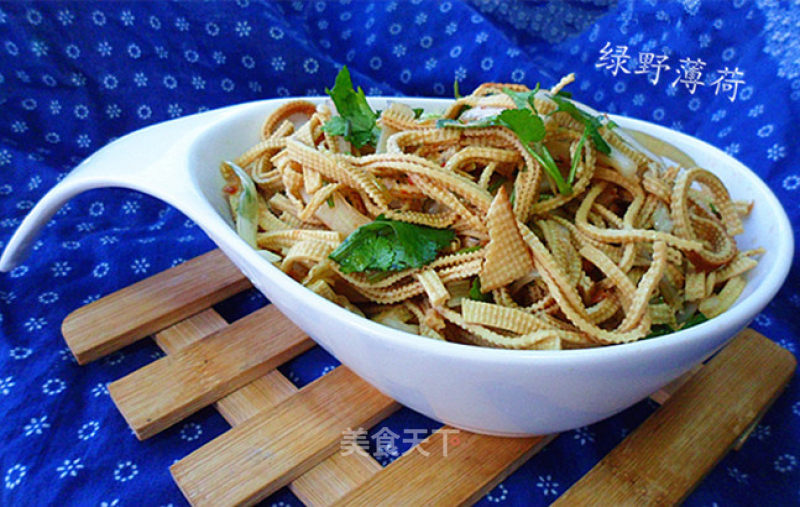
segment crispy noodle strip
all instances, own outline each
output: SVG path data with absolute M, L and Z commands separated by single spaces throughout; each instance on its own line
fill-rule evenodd
M 692 168 L 677 177 L 672 193 L 671 202 L 671 214 L 675 227 L 675 235 L 691 240 L 702 240 L 714 249 L 704 248 L 687 252 L 688 257 L 697 268 L 708 272 L 727 263 L 736 255 L 737 248 L 732 236 L 744 232 L 741 221 L 726 189 L 719 179 L 707 170 L 696 168 Z M 688 196 L 692 182 L 701 183 L 711 194 L 714 203 L 722 217 L 724 223 L 720 224 L 713 220 L 690 214 Z
M 265 121 L 262 127 L 262 137 L 266 139 L 270 137 L 279 126 L 293 115 L 304 115 L 311 117 L 316 111 L 316 106 L 309 102 L 302 100 L 297 100 L 286 103 L 270 115 Z
M 578 333 L 561 330 L 547 330 L 535 331 L 518 337 L 509 337 L 490 330 L 482 326 L 467 323 L 460 314 L 446 308 L 438 309 L 446 319 L 469 333 L 468 339 L 477 344 L 502 348 L 517 349 L 552 350 L 562 349 L 561 340 L 583 343 L 587 340 Z
M 700 302 L 698 306 L 699 310 L 708 318 L 712 318 L 717 316 L 726 310 L 735 303 L 747 283 L 742 276 L 729 279 L 721 291 L 717 294 L 712 295 Z
M 539 330 L 549 329 L 550 324 L 531 314 L 520 310 L 500 305 L 469 300 L 465 300 L 462 304 L 462 314 L 465 322 L 475 324 L 507 330 L 519 334 L 524 334 Z
M 325 203 L 331 198 L 333 193 L 339 189 L 341 185 L 338 182 L 333 184 L 327 185 L 316 191 L 303 210 L 298 216 L 300 220 L 305 221 L 309 220 L 319 207 Z
M 425 269 L 415 274 L 415 278 L 419 281 L 426 293 L 432 305 L 437 306 L 444 304 L 449 299 L 450 295 L 448 291 L 435 271 L 431 269 Z

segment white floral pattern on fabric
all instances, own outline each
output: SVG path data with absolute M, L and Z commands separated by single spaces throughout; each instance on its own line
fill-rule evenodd
M 30 422 L 24 426 L 23 430 L 24 430 L 24 436 L 41 435 L 44 430 L 50 427 L 50 424 L 46 422 L 48 416 L 42 416 L 38 418 L 35 417 L 30 419 Z
M 77 473 L 85 467 L 81 462 L 80 458 L 72 459 L 73 460 L 68 459 L 64 460 L 62 464 L 55 469 L 59 474 L 59 478 L 63 479 L 67 477 L 75 477 L 79 474 Z

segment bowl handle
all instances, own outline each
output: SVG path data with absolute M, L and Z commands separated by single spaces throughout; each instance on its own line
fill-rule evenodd
M 154 125 L 129 134 L 109 144 L 87 158 L 51 189 L 43 197 L 31 210 L 11 237 L 0 258 L 0 271 L 7 272 L 17 266 L 27 255 L 37 235 L 59 208 L 74 196 L 87 190 L 103 187 L 121 187 L 142 191 L 159 198 L 180 209 L 184 208 L 192 191 L 187 179 L 189 175 L 186 158 L 193 139 L 211 123 L 227 111 L 223 109 L 186 117 Z

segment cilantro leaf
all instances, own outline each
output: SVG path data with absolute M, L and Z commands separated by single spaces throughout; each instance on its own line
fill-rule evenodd
M 491 299 L 491 293 L 482 293 L 481 288 L 480 279 L 477 277 L 475 277 L 472 282 L 468 295 L 469 299 L 473 300 L 486 302 Z
M 511 97 L 518 109 L 524 109 L 529 106 L 535 112 L 537 112 L 534 101 L 535 95 L 541 87 L 538 82 L 533 90 L 525 92 L 520 92 L 514 91 L 506 87 L 501 91 Z
M 334 116 L 327 121 L 323 127 L 323 130 L 333 135 L 344 136 L 352 131 L 352 123 L 345 118 L 340 116 Z
M 562 90 L 560 90 L 555 94 L 561 96 L 568 98 L 572 98 L 572 93 L 568 91 Z
M 439 251 L 449 245 L 456 233 L 449 229 L 438 229 L 387 219 L 382 214 L 374 221 L 360 227 L 352 233 L 328 257 L 338 263 L 343 273 L 374 271 L 398 271 L 409 268 L 419 268 L 433 261 Z
M 556 103 L 558 107 L 554 112 L 566 112 L 574 119 L 584 124 L 586 133 L 593 141 L 597 150 L 607 155 L 611 152 L 610 147 L 597 130 L 603 126 L 599 119 L 581 110 L 570 101 L 557 95 L 551 95 L 551 99 Z
M 514 131 L 524 144 L 531 142 L 539 142 L 544 138 L 545 130 L 543 122 L 539 116 L 534 114 L 529 109 L 508 109 L 497 115 L 477 121 L 466 123 L 451 119 L 439 119 L 436 124 L 437 128 L 444 128 L 448 127 L 468 129 L 469 128 L 482 128 L 492 126 L 504 126 Z
M 572 193 L 571 185 L 565 181 L 551 154 L 545 145 L 540 142 L 544 139 L 546 132 L 543 121 L 539 116 L 528 109 L 514 109 L 504 111 L 496 117 L 498 124 L 505 126 L 514 132 L 519 138 L 528 151 L 542 166 L 547 174 L 552 178 L 561 194 L 568 195 Z M 531 143 L 535 143 L 535 148 L 531 147 Z
M 497 115 L 483 120 L 465 124 L 459 121 L 450 119 L 441 119 L 437 121 L 437 128 L 482 128 L 490 126 L 503 126 L 515 133 L 527 150 L 540 164 L 556 184 L 559 192 L 568 196 L 572 191 L 571 185 L 565 181 L 550 152 L 542 142 L 546 133 L 545 127 L 541 117 L 530 109 L 524 109 L 508 109 Z
M 422 108 L 415 108 L 411 109 L 413 110 L 415 117 L 415 119 L 419 119 L 424 112 L 424 109 Z
M 336 106 L 339 116 L 331 118 L 323 127 L 325 131 L 333 135 L 342 136 L 356 147 L 359 148 L 367 144 L 375 144 L 377 140 L 375 133 L 377 116 L 368 104 L 363 90 L 359 87 L 357 92 L 354 88 L 349 71 L 344 65 L 336 77 L 333 89 L 325 89 L 326 93 L 330 96 Z
M 523 144 L 527 145 L 532 142 L 539 142 L 543 140 L 546 132 L 544 124 L 541 118 L 527 109 L 506 109 L 496 117 L 498 124 L 505 126 L 515 133 Z

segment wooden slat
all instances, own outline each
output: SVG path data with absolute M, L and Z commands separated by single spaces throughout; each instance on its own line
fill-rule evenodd
M 181 320 L 248 288 L 251 284 L 234 265 L 230 263 L 221 251 L 215 250 L 127 287 L 72 312 L 62 323 L 62 332 L 69 347 L 80 365 L 108 354 Z
M 301 501 L 305 505 L 311 507 L 319 507 L 332 505 L 341 498 L 380 472 L 384 468 L 369 454 L 356 452 L 345 454 L 337 451 L 326 459 L 293 481 L 290 485 L 290 489 Z
M 554 436 L 522 438 L 505 438 L 480 435 L 445 426 L 419 444 L 420 449 L 413 448 L 333 505 L 384 505 L 388 506 L 401 505 L 471 505 L 487 493 L 528 459 L 551 441 Z
M 678 390 L 664 405 L 604 458 L 588 473 L 559 498 L 555 505 L 583 505 L 596 503 L 599 498 L 607 505 L 671 505 L 682 501 L 728 451 L 737 439 L 781 392 L 795 371 L 796 362 L 792 354 L 754 331 L 747 329 Z
M 307 507 L 321 507 L 330 505 L 382 469 L 381 465 L 368 454 L 354 453 L 346 455 L 335 453 L 293 481 L 289 486 L 292 491 Z M 277 371 L 273 371 L 219 400 L 215 405 L 218 411 L 234 426 L 241 424 L 250 418 L 273 407 L 299 391 L 287 378 Z
M 232 426 L 240 423 L 259 412 L 268 409 L 297 392 L 295 385 L 276 370 L 274 370 L 232 392 L 215 403 L 215 407 Z M 154 336 L 156 342 L 162 350 L 169 354 L 174 354 L 229 325 L 214 309 L 208 309 L 174 325 L 158 333 Z
M 228 505 L 253 504 L 289 483 L 335 452 L 340 444 L 345 428 L 371 427 L 399 407 L 394 401 L 383 395 L 344 367 L 339 368 L 315 381 L 269 411 L 257 414 L 174 464 L 171 469 L 174 478 L 187 499 L 194 505 Z
M 147 438 L 164 429 L 268 372 L 284 362 L 310 348 L 314 344 L 302 331 L 281 315 L 272 304 L 241 319 L 200 341 L 150 364 L 109 385 L 108 389 L 115 403 L 139 439 Z
M 167 354 L 173 354 L 228 326 L 228 322 L 211 307 L 155 334 L 153 339 L 159 347 Z
M 251 417 L 278 404 L 298 392 L 297 387 L 288 379 L 276 370 L 270 372 L 222 398 L 215 405 L 220 414 L 233 426 L 239 425 Z
M 382 469 L 379 463 L 369 455 L 360 453 L 343 454 L 335 453 L 290 483 L 290 489 L 306 506 L 317 507 L 328 506 Z M 297 388 L 276 369 L 264 376 L 257 379 L 217 401 L 215 407 L 232 426 L 238 425 L 256 414 L 268 410 L 290 396 L 298 392 Z M 168 328 L 154 335 L 156 342 L 165 352 L 172 354 L 227 326 L 227 322 L 213 309 L 208 309 Z

